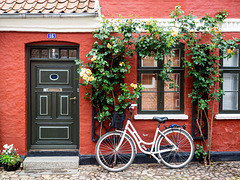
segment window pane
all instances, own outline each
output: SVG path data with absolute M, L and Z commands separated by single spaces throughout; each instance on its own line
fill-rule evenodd
M 223 90 L 226 91 L 238 91 L 238 89 L 239 75 L 236 73 L 223 73 L 223 81 L 224 79 L 223 86 Z
M 41 52 L 41 58 L 48 58 L 48 49 L 42 49 Z
M 31 49 L 31 58 L 40 58 L 40 49 Z
M 141 74 L 142 83 L 143 87 L 147 88 L 143 91 L 157 91 L 157 75 L 155 72 L 154 74 L 150 73 L 143 73 L 145 74 Z
M 50 53 L 49 51 L 50 55 L 50 58 L 59 58 L 59 50 L 57 49 L 50 49 Z
M 228 59 L 224 59 L 223 62 L 223 66 L 226 67 L 238 67 L 239 65 L 239 49 L 235 49 L 234 52 L 235 54 L 231 57 L 233 58 Z
M 238 110 L 238 93 L 236 92 L 225 92 L 225 95 L 223 97 L 223 110 Z
M 154 56 L 149 56 L 151 57 L 147 56 L 143 58 L 142 58 L 141 62 L 141 66 L 144 67 L 157 67 L 157 62 L 154 58 Z
M 143 91 L 142 96 L 142 111 L 156 111 L 157 109 L 157 93 L 144 93 Z
M 62 49 L 61 48 L 60 53 L 61 58 L 67 58 L 67 54 L 68 50 L 66 49 Z
M 179 91 L 180 90 L 180 73 L 170 73 L 170 77 L 173 81 L 174 82 L 169 82 L 165 81 L 164 84 L 164 91 Z M 171 88 L 169 87 L 171 83 L 174 83 L 179 86 L 178 88 Z
M 69 58 L 77 58 L 77 50 L 69 50 Z
M 165 92 L 164 95 L 164 110 L 179 110 L 180 108 L 180 93 L 178 92 Z
M 178 48 L 176 48 L 174 49 L 175 55 L 171 55 L 171 56 L 168 55 L 164 57 L 164 62 L 165 64 L 169 61 L 167 60 L 171 60 L 173 64 L 173 65 L 170 66 L 173 67 L 180 67 L 180 49 Z

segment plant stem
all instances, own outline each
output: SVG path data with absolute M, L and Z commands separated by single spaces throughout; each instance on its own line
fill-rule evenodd
M 209 166 L 211 162 L 210 158 L 211 148 L 212 136 L 213 126 L 213 122 L 214 108 L 214 104 L 215 98 L 213 98 L 212 101 L 212 108 L 211 121 L 211 125 L 209 135 L 209 141 L 208 145 L 209 143 L 208 147 L 209 145 L 208 154 L 208 162 Z M 214 82 L 214 87 L 213 94 L 215 94 L 216 88 L 216 82 Z

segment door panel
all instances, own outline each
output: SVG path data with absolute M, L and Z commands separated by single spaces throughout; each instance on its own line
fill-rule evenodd
M 73 148 L 75 149 L 78 148 L 78 113 L 78 82 L 75 80 L 77 76 L 75 64 L 73 61 L 60 61 L 62 62 L 50 61 L 46 62 L 42 61 L 31 61 L 31 67 L 30 71 L 31 81 L 31 95 L 30 99 L 31 117 L 30 121 L 31 127 L 30 131 L 31 137 L 31 148 L 37 149 L 64 148 L 68 149 Z

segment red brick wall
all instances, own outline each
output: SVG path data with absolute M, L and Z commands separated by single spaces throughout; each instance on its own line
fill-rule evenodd
M 60 41 L 58 44 L 67 44 L 72 43 L 80 45 L 80 58 L 86 61 L 86 55 L 90 50 L 94 40 L 91 33 L 56 33 L 57 39 L 53 41 L 48 41 L 47 37 L 47 33 L 11 32 L 0 32 L 0 41 L 1 45 L 0 52 L 0 103 L 0 149 L 1 151 L 4 144 L 14 144 L 15 147 L 19 149 L 20 154 L 26 154 L 27 150 L 27 77 L 27 67 L 25 49 L 25 45 L 33 42 L 46 41 L 40 44 L 56 44 L 56 41 Z M 88 101 L 84 99 L 84 89 L 80 89 L 80 115 L 81 119 L 80 124 L 80 152 L 86 154 L 93 153 L 93 148 L 94 144 L 91 140 L 91 105 Z
M 178 1 L 170 0 L 166 1 L 152 0 L 134 0 L 136 1 L 123 0 L 119 1 L 115 0 L 100 0 L 101 11 L 104 16 L 112 18 L 113 17 L 117 18 L 120 13 L 123 17 L 127 17 L 130 15 L 137 15 L 141 18 L 148 18 L 152 16 L 154 18 L 169 18 L 169 13 L 173 11 L 175 6 L 179 4 L 188 15 L 192 9 L 195 16 L 201 17 L 207 13 L 210 15 L 214 15 L 220 10 L 224 10 L 226 9 L 229 15 L 228 18 L 239 18 L 240 14 L 239 7 L 240 3 L 239 1 L 227 0 L 212 1 L 206 0 L 199 0 L 195 1 L 183 0 Z
M 38 41 L 47 41 L 47 33 L 34 33 L 0 32 L 0 38 L 1 45 L 0 52 L 1 57 L 0 76 L 0 144 L 1 148 L 5 143 L 13 144 L 20 150 L 20 154 L 26 154 L 27 150 L 27 104 L 26 99 L 27 95 L 26 88 L 26 75 L 26 63 L 25 44 L 26 44 Z M 239 139 L 240 135 L 240 125 L 239 120 L 226 120 L 222 121 L 214 120 L 214 124 L 213 151 L 236 151 L 240 149 Z M 93 154 L 95 144 L 91 139 L 92 135 L 91 122 L 91 105 L 88 100 L 84 99 L 84 88 L 80 88 L 80 95 L 80 154 Z M 65 33 L 57 33 L 57 41 L 61 41 L 60 44 L 67 42 L 75 43 L 80 45 L 80 59 L 87 61 L 86 54 L 90 51 L 91 45 L 94 41 L 90 33 L 73 33 L 69 34 Z M 192 78 L 185 78 L 184 83 L 184 94 L 185 98 L 184 103 L 184 113 L 190 116 L 188 120 L 169 121 L 166 125 L 176 123 L 181 125 L 184 124 L 187 126 L 187 130 L 191 133 L 191 114 L 192 110 L 191 99 L 187 97 L 191 90 Z M 133 122 L 140 134 L 149 134 L 149 137 L 142 137 L 148 142 L 153 135 L 152 133 L 157 124 L 155 121 L 139 120 Z M 127 77 L 125 81 L 127 83 L 137 83 L 137 61 L 135 56 L 130 63 L 132 67 L 131 72 Z M 239 38 L 240 34 L 233 34 L 229 33 L 225 35 L 228 39 L 233 35 Z M 49 41 L 41 44 L 56 44 L 56 41 Z M 215 108 L 215 115 L 218 111 L 218 105 Z M 133 114 L 137 113 L 136 108 Z
M 20 150 L 20 154 L 26 154 L 27 150 L 27 103 L 26 98 L 27 80 L 25 45 L 34 42 L 47 41 L 47 33 L 11 32 L 0 32 L 0 104 L 0 149 L 5 143 L 13 144 Z M 143 18 L 148 18 L 152 16 L 155 18 L 168 18 L 168 14 L 172 11 L 177 3 L 174 1 L 166 1 L 162 2 L 150 0 L 138 1 L 131 2 L 124 0 L 120 1 L 112 0 L 100 0 L 103 14 L 108 17 L 115 17 L 119 14 L 125 15 L 136 14 Z M 239 120 L 221 120 L 223 121 L 214 120 L 213 145 L 212 150 L 217 151 L 240 151 L 240 131 L 239 133 L 240 125 Z M 183 9 L 187 12 L 191 10 L 199 17 L 206 13 L 214 14 L 221 9 L 227 9 L 230 18 L 240 18 L 240 11 L 238 11 L 239 1 L 222 1 L 183 1 L 179 2 Z M 91 109 L 91 105 L 88 100 L 84 99 L 84 89 L 80 88 L 80 148 L 80 154 L 94 154 L 95 143 L 91 141 L 92 134 Z M 57 36 L 56 41 L 64 42 L 68 42 L 80 45 L 80 59 L 87 61 L 86 55 L 90 50 L 94 40 L 91 33 L 56 33 Z M 192 78 L 185 78 L 184 81 L 184 113 L 188 115 L 189 119 L 187 120 L 169 121 L 166 125 L 174 123 L 187 126 L 187 130 L 191 133 L 192 106 L 191 100 L 187 95 L 191 92 L 192 84 Z M 148 140 L 153 136 L 152 132 L 158 124 L 154 121 L 139 120 L 141 121 L 132 121 L 140 134 L 150 134 L 143 140 Z M 137 59 L 135 56 L 130 63 L 132 67 L 131 72 L 127 77 L 125 83 L 137 83 Z M 240 40 L 240 33 L 226 33 L 226 38 L 238 37 Z M 218 105 L 216 105 L 214 114 L 218 114 Z M 49 41 L 48 44 L 56 44 L 55 41 Z M 138 113 L 135 108 L 134 114 Z

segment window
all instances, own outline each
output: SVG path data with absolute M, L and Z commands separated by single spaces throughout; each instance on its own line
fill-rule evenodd
M 222 97 L 220 104 L 220 112 L 223 113 L 240 113 L 239 100 L 240 95 L 239 88 L 240 69 L 239 62 L 239 52 L 240 46 L 238 46 L 234 51 L 235 54 L 229 59 L 223 59 L 221 63 L 222 65 L 222 72 L 223 82 L 221 85 L 225 93 Z
M 44 48 L 40 46 L 37 46 L 30 49 L 30 58 L 33 59 L 66 59 L 76 59 L 78 54 L 77 53 L 77 49 L 75 48 L 66 48 L 62 47 L 50 48 Z
M 159 73 L 160 73 L 163 67 L 163 62 L 157 62 L 152 55 L 151 57 L 148 56 L 144 58 L 138 57 L 138 82 L 142 84 L 145 89 L 142 93 L 142 97 L 139 99 L 138 106 L 138 114 L 160 114 L 183 113 L 184 104 L 183 102 L 184 98 L 183 93 L 183 86 L 184 70 L 182 67 L 182 62 L 181 58 L 184 57 L 184 47 L 185 46 L 181 45 L 175 48 L 174 47 L 175 56 L 164 56 L 164 62 L 167 62 L 167 60 L 171 59 L 173 63 L 172 67 L 174 71 L 170 75 L 171 79 L 180 87 L 170 89 L 168 85 L 172 82 L 165 82 L 159 77 Z

